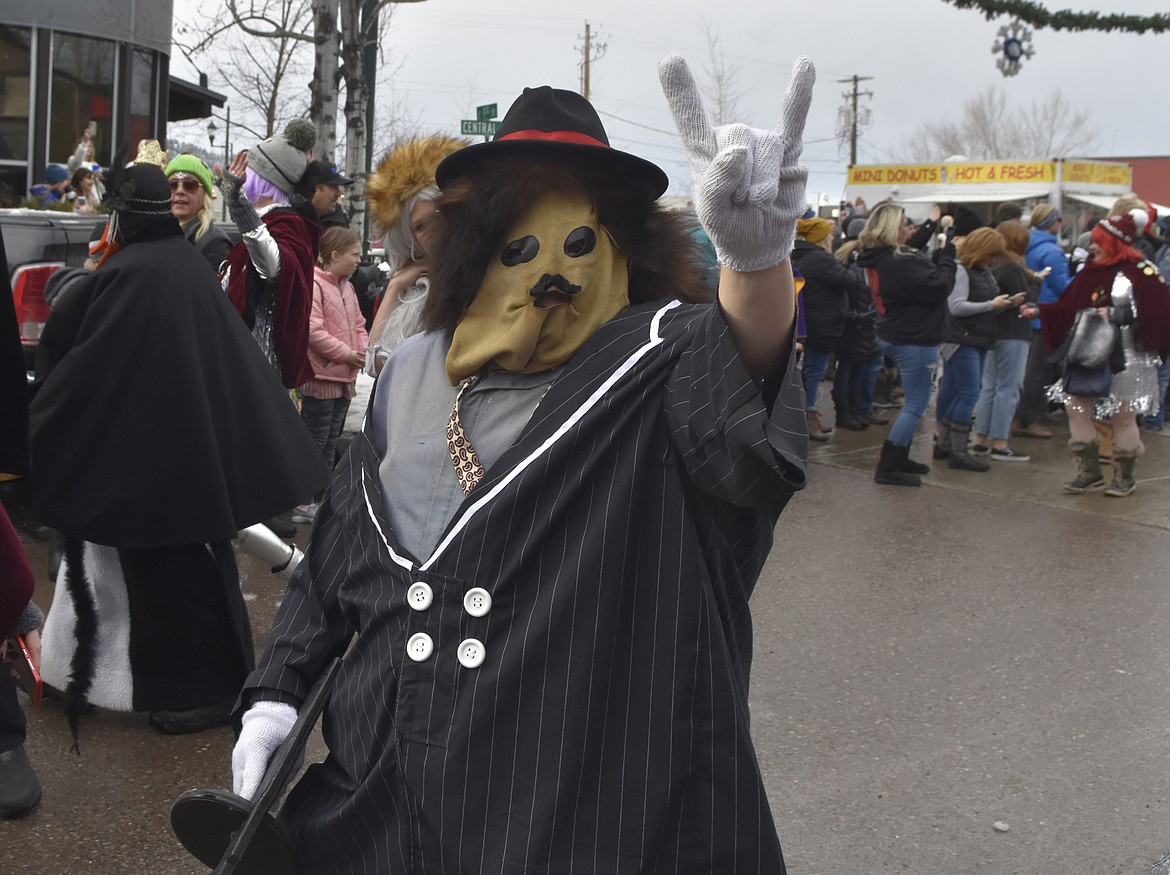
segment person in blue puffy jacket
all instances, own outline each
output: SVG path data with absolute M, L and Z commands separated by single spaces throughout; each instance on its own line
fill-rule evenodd
M 1061 212 L 1051 204 L 1041 204 L 1033 209 L 1030 218 L 1029 242 L 1025 257 L 1026 266 L 1037 275 L 1046 272 L 1037 303 L 1053 303 L 1059 299 L 1071 281 L 1068 259 L 1060 244 Z M 1057 379 L 1048 361 L 1049 353 L 1041 335 L 1039 319 L 1032 319 L 1033 332 L 1021 397 L 1013 432 L 1015 436 L 1048 439 L 1053 433 L 1041 421 L 1047 413 L 1047 403 L 1044 396 L 1044 387 Z

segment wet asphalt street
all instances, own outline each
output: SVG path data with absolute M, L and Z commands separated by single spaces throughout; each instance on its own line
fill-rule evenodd
M 919 875 L 1147 874 L 1170 847 L 1170 438 L 1151 437 L 1137 471 L 1139 489 L 1130 499 L 1064 495 L 1059 485 L 1073 473 L 1061 428 L 1053 441 L 1015 441 L 1034 461 L 996 464 L 984 475 L 936 468 L 919 489 L 877 486 L 870 476 L 886 429 L 875 427 L 813 446 L 809 487 L 793 501 L 777 528 L 777 542 L 753 599 L 756 634 L 751 703 L 758 754 L 793 875 L 912 873 Z M 28 750 L 45 788 L 42 804 L 24 819 L 0 823 L 0 860 L 8 873 L 195 873 L 208 871 L 184 853 L 169 829 L 169 804 L 188 787 L 230 787 L 231 732 L 225 728 L 182 738 L 158 735 L 138 716 L 97 711 L 84 719 L 80 757 L 69 752 L 71 740 L 59 707 L 48 704 L 29 713 Z M 240 558 L 258 643 L 261 647 L 283 586 L 254 560 Z M 42 536 L 16 505 L 14 510 L 40 580 L 36 597 L 46 609 L 50 601 Z M 323 754 L 316 739 L 309 756 Z

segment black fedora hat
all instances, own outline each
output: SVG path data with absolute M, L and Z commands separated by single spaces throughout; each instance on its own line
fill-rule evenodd
M 491 141 L 470 146 L 452 153 L 437 166 L 436 181 L 441 188 L 454 179 L 471 172 L 484 161 L 507 155 L 549 159 L 567 163 L 577 161 L 603 167 L 621 180 L 645 189 L 655 199 L 667 189 L 668 178 L 660 168 L 645 159 L 612 148 L 597 112 L 585 98 L 575 92 L 542 86 L 525 89 L 508 110 Z

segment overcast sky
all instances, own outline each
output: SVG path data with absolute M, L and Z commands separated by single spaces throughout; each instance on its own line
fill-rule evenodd
M 586 19 L 596 42 L 605 43 L 604 56 L 591 64 L 591 99 L 601 115 L 613 145 L 657 162 L 671 178 L 671 194 L 685 194 L 689 187 L 685 158 L 657 80 L 656 61 L 672 49 L 686 57 L 701 84 L 708 66 L 707 29 L 718 36 L 725 63 L 735 66 L 741 120 L 762 128 L 776 124 L 793 58 L 806 53 L 817 66 L 818 78 L 805 136 L 810 198 L 822 192 L 835 202 L 843 191 L 848 154 L 834 134 L 849 76 L 869 76 L 871 123 L 859 142 L 859 163 L 896 163 L 899 145 L 922 124 L 934 118 L 957 118 L 963 101 L 993 83 L 1005 88 L 1012 103 L 1028 104 L 1060 91 L 1105 131 L 1093 157 L 1170 154 L 1170 113 L 1160 106 L 1170 35 L 1075 34 L 1037 31 L 1032 39 L 1037 52 L 1016 77 L 1004 78 L 996 68 L 991 48 L 1003 19 L 988 23 L 978 12 L 959 10 L 940 0 L 903 0 L 882 4 L 867 0 L 821 0 L 817 3 L 765 0 L 729 0 L 719 3 L 678 0 L 598 0 L 582 5 L 535 0 L 427 0 L 395 6 L 389 49 L 391 63 L 399 64 L 393 95 L 422 130 L 458 133 L 459 119 L 474 118 L 476 105 L 498 102 L 501 115 L 525 85 L 578 89 Z M 1119 11 L 1145 15 L 1166 10 L 1165 0 L 1118 0 Z M 1090 8 L 1074 0 L 1046 0 L 1049 8 Z M 175 0 L 175 17 L 187 15 L 197 0 Z M 178 75 L 194 75 L 176 52 L 172 70 Z

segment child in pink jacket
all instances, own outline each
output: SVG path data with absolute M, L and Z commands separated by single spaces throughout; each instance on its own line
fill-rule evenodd
M 302 398 L 301 416 L 322 451 L 326 463 L 332 468 L 335 460 L 336 445 L 355 391 L 356 375 L 364 363 L 368 339 L 363 315 L 349 278 L 357 268 L 361 258 L 360 237 L 348 228 L 333 227 L 326 230 L 321 237 L 319 265 L 315 268 L 308 351 L 315 378 L 298 387 Z M 311 505 L 298 505 L 292 516 L 293 522 L 312 522 L 318 506 L 315 500 Z

